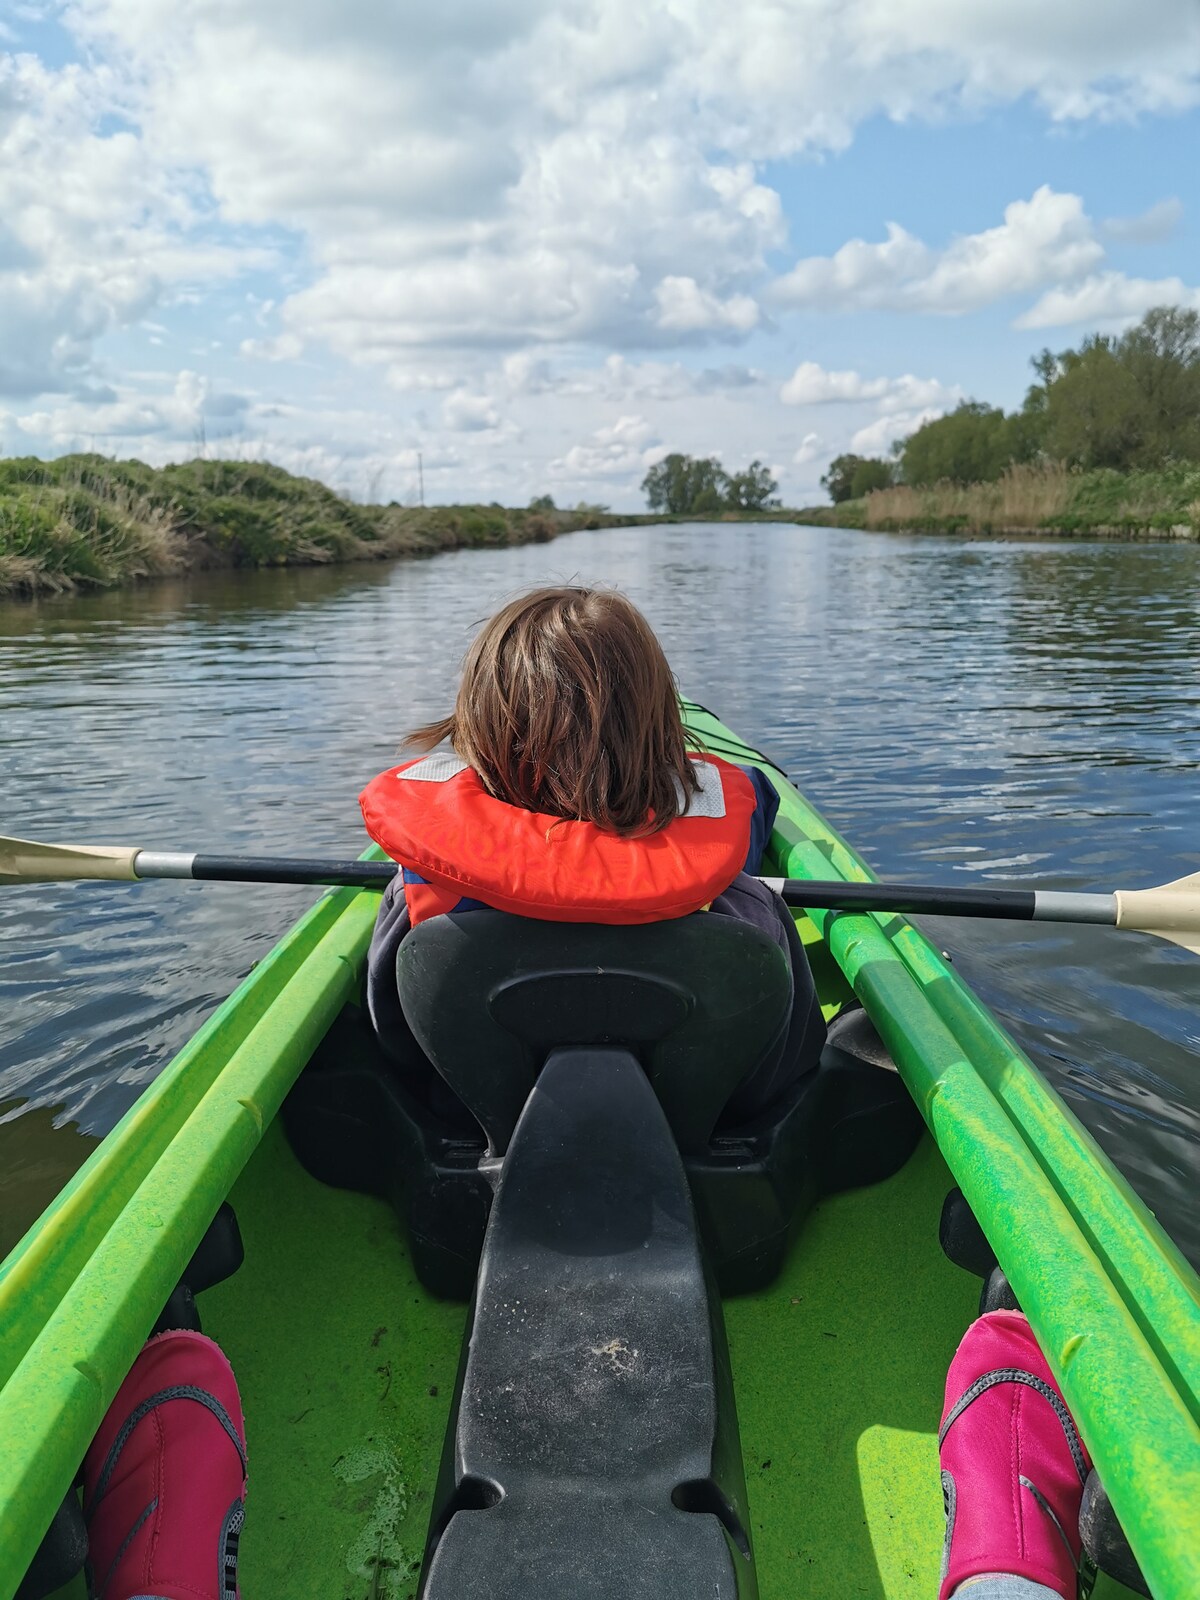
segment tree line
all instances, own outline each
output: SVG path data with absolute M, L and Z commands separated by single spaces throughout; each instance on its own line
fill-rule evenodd
M 1085 469 L 1110 468 L 1123 472 L 1200 459 L 1200 312 L 1179 307 L 1162 307 L 1149 311 L 1138 324 L 1119 335 L 1092 334 L 1076 348 L 1053 353 L 1047 348 L 1031 361 L 1036 378 L 1019 410 L 1011 412 L 974 400 L 965 400 L 953 411 L 922 426 L 905 440 L 897 441 L 888 459 L 844 454 L 834 459 L 821 481 L 835 504 L 899 482 L 921 488 L 941 482 L 964 484 L 997 480 L 1011 465 L 1052 460 Z
M 651 511 L 685 515 L 706 514 L 729 510 L 756 511 L 780 505 L 776 495 L 778 483 L 768 468 L 755 459 L 744 472 L 727 473 L 716 457 L 698 458 L 673 452 L 646 473 L 641 486 Z

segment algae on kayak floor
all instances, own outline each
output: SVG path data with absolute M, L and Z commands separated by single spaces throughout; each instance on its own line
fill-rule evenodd
M 419 1289 L 406 1242 L 392 1210 L 365 1196 L 328 1188 L 306 1174 L 288 1151 L 282 1128 L 275 1122 L 230 1197 L 243 1229 L 246 1257 L 241 1273 L 200 1297 L 204 1325 L 230 1356 L 244 1396 L 259 1396 L 259 1405 L 247 1405 L 247 1443 L 251 1467 L 240 1573 L 246 1593 L 286 1596 L 297 1572 L 321 1582 L 310 1591 L 335 1600 L 400 1600 L 416 1587 L 467 1310 L 461 1303 L 437 1301 Z M 289 1226 L 273 1228 L 271 1218 L 287 1215 Z M 254 1472 L 255 1457 L 277 1470 Z

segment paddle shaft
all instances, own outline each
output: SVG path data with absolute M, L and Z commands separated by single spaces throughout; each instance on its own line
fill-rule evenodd
M 395 862 L 374 862 L 351 859 L 328 859 L 226 856 L 141 850 L 132 859 L 136 878 L 166 878 L 205 881 L 332 886 L 384 889 L 398 871 Z
M 1114 895 L 982 888 L 949 889 L 933 886 L 766 878 L 766 882 L 790 905 L 814 908 L 1005 919 L 1080 922 L 1113 925 L 1117 919 Z M 398 870 L 392 862 L 241 857 L 142 851 L 133 857 L 133 870 L 138 878 L 172 878 L 211 881 L 325 885 L 383 889 Z

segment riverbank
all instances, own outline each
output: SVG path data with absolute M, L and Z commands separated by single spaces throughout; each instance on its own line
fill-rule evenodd
M 965 533 L 978 536 L 1025 536 L 1200 540 L 1200 468 L 1195 463 L 1160 470 L 1123 473 L 1110 470 L 1075 471 L 1056 464 L 1012 467 L 997 481 L 963 486 L 944 483 L 924 489 L 899 486 L 874 491 L 863 498 L 802 512 L 804 520 L 818 525 L 895 532 Z
M 415 557 L 468 546 L 487 547 L 544 542 L 568 531 L 627 523 L 631 519 L 588 506 L 569 511 L 473 505 L 424 507 L 364 506 L 347 501 L 322 484 L 262 463 L 197 460 L 161 469 L 87 454 L 45 461 L 29 458 L 0 461 L 0 596 L 52 594 L 83 588 L 111 588 L 147 578 L 215 568 L 294 566 Z
M 613 513 L 602 507 L 513 509 L 490 504 L 419 507 L 358 505 L 322 484 L 265 463 L 197 460 L 160 469 L 94 455 L 73 455 L 49 461 L 27 458 L 0 461 L 0 598 L 118 587 L 145 579 L 210 569 L 319 565 L 425 556 L 452 549 L 513 546 L 542 542 L 579 529 L 688 522 L 695 517 L 665 513 Z M 920 489 L 898 486 L 830 507 L 722 513 L 703 520 L 781 522 L 870 530 L 1001 536 L 1200 540 L 1200 468 L 1192 465 L 1152 472 L 1072 471 L 1060 466 L 1014 467 L 996 482 Z

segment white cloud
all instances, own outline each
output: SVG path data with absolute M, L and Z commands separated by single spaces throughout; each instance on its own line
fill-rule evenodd
M 1132 278 L 1114 270 L 1091 276 L 1070 287 L 1050 289 L 1031 307 L 1016 319 L 1016 326 L 1023 329 L 1035 329 L 1084 323 L 1114 325 L 1124 325 L 1138 320 L 1149 310 L 1157 306 L 1178 305 L 1200 310 L 1200 288 L 1188 286 L 1178 277 L 1155 280 Z
M 1106 237 L 1117 241 L 1139 244 L 1158 243 L 1166 240 L 1174 233 L 1183 214 L 1183 205 L 1177 197 L 1170 197 L 1154 204 L 1141 214 L 1131 217 L 1106 219 L 1102 226 L 1102 232 Z
M 615 404 L 686 400 L 704 395 L 754 394 L 763 388 L 767 382 L 765 373 L 736 363 L 699 369 L 686 367 L 680 362 L 632 361 L 620 354 L 609 354 L 600 365 L 563 367 L 525 351 L 507 357 L 494 381 L 516 397 L 552 394 L 567 398 L 596 397 Z
M 431 391 L 435 392 L 453 389 L 457 384 L 456 378 L 448 371 L 421 370 L 417 371 L 398 365 L 389 368 L 386 374 L 386 382 L 391 389 L 402 393 Z
M 679 0 L 669 13 L 680 32 L 679 70 L 693 88 L 706 135 L 739 124 L 742 147 L 761 156 L 783 156 L 805 148 L 842 148 L 858 124 L 872 115 L 939 121 L 1029 97 L 1055 120 L 1112 119 L 1195 105 L 1200 94 L 1200 11 L 1177 0 L 1148 0 L 1135 8 L 1123 0 L 1097 0 L 1048 6 L 1041 0 L 822 0 L 801 6 L 749 0 L 734 8 L 717 0 Z
M 895 378 L 866 378 L 852 370 L 830 371 L 813 362 L 807 361 L 800 364 L 779 391 L 781 400 L 787 405 L 804 406 L 876 402 L 890 410 L 950 403 L 958 392 L 948 388 L 935 379 L 920 379 L 910 374 Z
M 1052 118 L 1116 117 L 1195 104 L 1200 92 L 1200 12 L 1181 16 L 1178 0 L 1146 0 L 1133 11 L 1121 0 L 1053 7 L 1031 0 L 809 0 L 804 6 L 769 0 L 679 0 L 667 10 L 620 0 L 460 0 L 452 8 L 388 8 L 368 0 L 280 7 L 276 0 L 76 0 L 68 19 L 117 79 L 139 158 L 159 172 L 198 174 L 227 224 L 291 229 L 306 241 L 312 280 L 283 301 L 282 331 L 357 360 L 393 363 L 414 347 L 502 347 L 584 341 L 625 348 L 741 338 L 757 325 L 766 254 L 785 244 L 780 196 L 757 175 L 767 159 L 845 146 L 859 122 L 873 117 L 945 119 L 1032 96 Z M 784 301 L 821 304 L 894 294 L 925 309 L 956 310 L 1096 267 L 1095 244 L 1065 198 L 1044 193 L 1011 209 L 1004 227 L 934 252 L 898 228 L 883 245 L 846 247 L 831 265 L 803 261 L 788 278 Z
M 888 413 L 856 431 L 850 439 L 850 450 L 861 455 L 876 456 L 888 454 L 894 442 L 907 436 L 926 423 L 944 414 L 944 406 L 915 411 Z
M 240 351 L 244 355 L 274 362 L 296 360 L 303 352 L 303 341 L 294 333 L 285 333 L 276 336 L 259 339 L 249 338 L 241 342 Z
M 656 429 L 639 414 L 619 417 L 616 422 L 596 430 L 587 443 L 572 446 L 563 456 L 551 461 L 548 470 L 551 481 L 568 480 L 586 482 L 597 480 L 618 483 L 642 472 L 668 451 L 657 442 Z
M 464 389 L 459 389 L 447 397 L 442 406 L 443 421 L 450 430 L 458 432 L 476 432 L 493 430 L 500 427 L 501 419 L 490 396 L 471 393 Z
M 806 465 L 822 457 L 825 450 L 824 442 L 816 432 L 809 432 L 803 439 L 800 445 L 795 451 L 792 457 L 792 464 L 798 466 Z
M 47 441 L 58 450 L 90 449 L 132 439 L 158 438 L 175 445 L 185 443 L 196 449 L 203 434 L 242 427 L 252 404 L 246 396 L 215 390 L 208 380 L 188 370 L 179 373 L 170 392 L 156 396 L 128 394 L 96 403 L 78 400 L 20 415 L 14 420 L 21 433 Z
M 934 250 L 893 222 L 887 226 L 887 239 L 875 245 L 857 238 L 842 246 L 833 256 L 804 258 L 773 286 L 772 299 L 783 306 L 841 310 L 884 309 L 956 314 L 975 310 L 1009 296 L 1082 277 L 1103 259 L 1104 249 L 1078 195 L 1058 193 L 1043 185 L 1028 201 L 1015 201 L 1006 206 L 1001 226 L 957 238 L 942 250 Z
M 847 242 L 832 256 L 801 259 L 791 271 L 773 283 L 771 300 L 786 307 L 817 307 L 823 309 L 846 309 L 852 306 L 877 307 L 894 299 L 901 285 L 918 282 L 930 272 L 935 254 L 925 245 L 894 222 L 886 224 L 887 239 L 875 245 L 858 238 Z
M 691 276 L 667 276 L 656 286 L 655 297 L 658 305 L 657 324 L 661 329 L 684 334 L 725 329 L 744 334 L 750 332 L 758 322 L 758 307 L 752 298 L 746 295 L 734 295 L 724 300 L 704 289 Z
M 207 237 L 190 180 L 165 166 L 143 137 L 126 126 L 96 131 L 122 104 L 127 91 L 112 71 L 100 65 L 49 69 L 31 55 L 0 56 L 0 382 L 0 392 L 19 397 L 83 390 L 92 371 L 95 343 L 112 330 L 137 324 L 189 282 L 223 280 L 250 266 L 267 267 L 274 257 L 260 248 L 244 249 Z
M 1103 268 L 1106 238 L 1128 243 L 1151 243 L 1169 236 L 1183 211 L 1178 200 L 1161 201 L 1137 217 L 1094 223 L 1085 211 L 1081 197 L 1040 187 L 1029 200 L 1010 203 L 1000 226 L 954 239 L 941 250 L 932 248 L 894 223 L 888 224 L 886 240 L 875 243 L 852 239 L 831 256 L 803 259 L 771 288 L 771 300 L 786 307 L 834 310 L 887 310 L 961 315 L 1019 294 L 1042 291 L 1035 304 L 1016 317 L 1014 326 L 1029 329 L 1091 321 L 1113 323 L 1132 322 L 1155 304 L 1198 304 L 1200 292 L 1176 277 L 1148 281 Z M 782 398 L 796 404 L 868 397 L 855 373 L 825 373 L 805 363 L 785 386 Z

